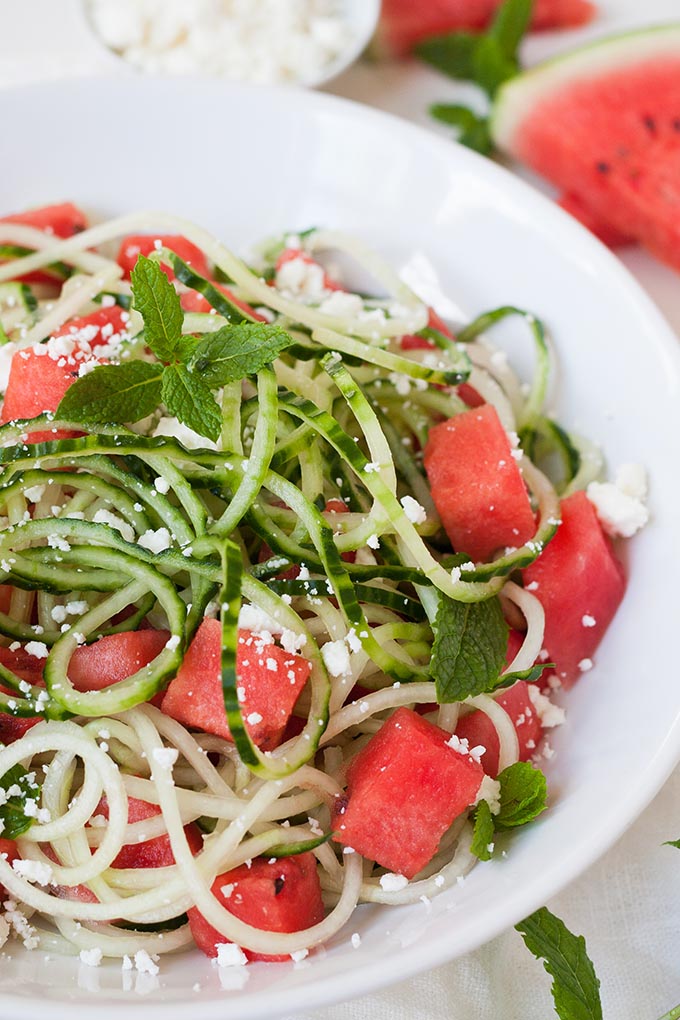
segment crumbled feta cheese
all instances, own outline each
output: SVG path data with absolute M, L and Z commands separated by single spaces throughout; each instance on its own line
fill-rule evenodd
M 170 637 L 166 643 L 164 647 L 171 651 L 175 650 L 179 647 L 180 641 L 180 636 L 175 634 Z
M 597 621 L 592 615 L 588 614 L 584 614 L 581 621 L 583 628 L 591 628 L 596 626 Z
M 243 966 L 247 964 L 247 957 L 241 948 L 237 945 L 233 943 L 221 943 L 216 945 L 217 955 L 216 959 L 218 967 L 224 967 Z
M 134 956 L 134 960 L 136 969 L 139 973 L 148 974 L 155 976 L 159 973 L 159 967 L 152 957 L 150 956 L 146 950 L 143 949 L 136 952 Z
M 357 931 L 351 935 L 351 944 L 354 949 L 358 949 L 361 945 L 362 940 L 360 935 Z
M 358 295 L 339 290 L 334 292 L 321 303 L 319 307 L 319 311 L 330 316 L 334 316 L 352 318 L 357 316 L 363 311 L 363 303 L 361 299 Z
M 256 725 L 263 721 L 263 718 L 261 714 L 257 712 L 250 712 L 246 718 L 246 722 L 250 725 Z
M 42 886 L 47 886 L 52 882 L 53 876 L 53 870 L 49 863 L 28 859 L 15 859 L 12 863 L 13 870 L 21 877 L 27 881 Z
M 490 776 L 484 775 L 477 793 L 475 801 L 475 805 L 484 799 L 489 806 L 491 813 L 495 815 L 500 811 L 501 802 L 500 801 L 500 784 L 497 779 L 492 779 Z
M 382 889 L 387 892 L 396 892 L 405 888 L 408 884 L 408 879 L 403 875 L 389 872 L 380 877 L 380 884 Z
M 168 481 L 164 477 L 160 476 L 154 480 L 154 489 L 161 494 L 167 494 L 169 490 L 170 486 Z
M 306 958 L 309 954 L 309 950 L 305 948 L 292 952 L 290 955 L 293 962 L 300 962 Z
M 194 0 L 190 4 L 183 0 L 88 0 L 92 23 L 104 42 L 136 67 L 153 73 L 208 73 L 266 84 L 280 82 L 309 82 L 320 78 L 353 40 L 354 32 L 338 0 L 299 0 L 283 3 L 279 0 Z
M 43 496 L 46 486 L 42 484 L 40 485 L 36 485 L 29 487 L 24 490 L 24 496 L 29 502 L 38 503 Z
M 276 272 L 276 287 L 292 297 L 304 300 L 319 301 L 325 298 L 328 292 L 325 286 L 323 268 L 318 264 L 301 257 L 286 260 Z
M 351 673 L 350 656 L 348 648 L 344 640 L 334 640 L 326 643 L 321 650 L 322 657 L 327 670 L 331 677 L 347 676 Z
M 366 543 L 369 548 L 376 550 L 380 547 L 380 541 L 377 535 L 373 534 L 366 539 Z
M 143 548 L 147 549 L 152 553 L 157 554 L 169 548 L 171 544 L 171 539 L 170 534 L 167 528 L 162 527 L 154 531 L 150 529 L 145 532 L 138 540 L 138 544 Z
M 617 473 L 614 483 L 591 482 L 587 488 L 587 496 L 594 507 L 599 520 L 606 532 L 613 537 L 630 537 L 643 527 L 649 519 L 649 512 L 644 502 L 647 492 L 646 474 L 642 465 L 630 464 L 623 464 Z
M 406 495 L 399 499 L 408 520 L 414 524 L 421 524 L 426 522 L 427 518 L 427 514 L 423 506 L 416 501 L 411 495 Z
M 25 646 L 25 651 L 30 655 L 37 658 L 47 658 L 49 649 L 45 643 L 37 641 L 30 641 Z
M 582 672 L 586 672 L 592 669 L 593 665 L 593 660 L 589 658 L 585 658 L 580 660 L 578 664 L 578 669 Z
M 91 949 L 84 949 L 80 951 L 79 958 L 81 962 L 87 966 L 93 967 L 97 967 L 100 965 L 103 958 L 103 953 L 101 949 L 96 947 Z
M 191 450 L 199 448 L 213 450 L 217 450 L 217 444 L 208 438 L 202 436 L 186 426 L 175 417 L 165 416 L 159 420 L 152 433 L 152 437 L 168 437 L 176 439 L 185 448 Z
M 531 701 L 541 722 L 542 728 L 552 728 L 563 724 L 565 720 L 565 710 L 551 702 L 549 698 L 541 694 L 534 684 L 528 684 L 528 693 Z
M 124 540 L 130 542 L 134 542 L 135 532 L 131 525 L 113 513 L 101 507 L 94 515 L 92 519 L 94 523 L 99 523 L 107 525 L 120 533 Z

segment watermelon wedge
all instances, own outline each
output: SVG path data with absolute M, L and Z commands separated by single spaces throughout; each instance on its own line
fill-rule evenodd
M 610 37 L 533 68 L 504 84 L 498 92 L 491 123 L 492 139 L 501 150 L 522 161 L 576 199 L 584 214 L 616 234 L 638 241 L 666 263 L 680 269 L 680 219 L 676 213 L 680 204 L 680 23 Z
M 429 37 L 462 30 L 479 31 L 486 28 L 504 0 L 423 0 L 419 3 L 409 0 L 383 0 L 381 20 L 377 40 L 378 51 L 385 55 L 396 57 L 408 54 L 416 44 Z M 532 23 L 532 29 L 551 29 L 577 26 L 590 21 L 594 15 L 596 8 L 589 0 L 536 0 Z

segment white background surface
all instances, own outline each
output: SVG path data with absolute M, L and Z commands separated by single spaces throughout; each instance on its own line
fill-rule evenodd
M 661 843 L 680 837 L 680 775 L 677 771 L 654 803 L 608 855 L 548 905 L 574 929 L 584 933 L 602 981 L 605 1020 L 654 1020 L 680 1000 L 680 852 Z M 472 955 L 385 992 L 313 1014 L 319 1020 L 410 1020 L 417 1017 L 441 1020 L 545 1020 L 552 1015 L 548 978 L 525 950 L 519 936 L 511 931 Z M 108 73 L 122 66 L 93 42 L 80 13 L 80 0 L 5 0 L 0 11 L 0 85 L 95 73 Z M 332 91 L 428 125 L 427 103 L 459 97 L 461 87 L 415 64 L 388 66 L 358 66 L 334 83 Z M 568 47 L 572 42 L 622 28 L 680 17 L 679 0 L 601 0 L 599 21 L 585 31 L 533 37 L 524 51 L 528 62 Z M 676 330 L 680 330 L 680 278 L 641 252 L 625 252 L 624 261 L 660 306 Z M 21 159 L 20 148 L 7 139 L 2 159 Z M 674 669 L 672 647 L 669 651 L 669 669 Z

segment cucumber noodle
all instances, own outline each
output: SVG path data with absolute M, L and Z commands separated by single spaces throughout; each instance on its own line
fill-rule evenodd
M 529 669 L 543 646 L 543 611 L 536 597 L 507 579 L 514 569 L 532 561 L 555 530 L 559 507 L 556 489 L 525 455 L 519 462 L 538 514 L 537 535 L 526 545 L 488 564 L 443 567 L 440 525 L 417 454 L 431 425 L 466 408 L 449 383 L 466 378 L 496 408 L 508 432 L 539 425 L 551 358 L 539 322 L 525 315 L 536 349 L 536 377 L 527 389 L 479 331 L 519 312 L 511 307 L 482 318 L 461 333 L 464 344 L 439 339 L 438 349 L 403 351 L 398 338 L 427 328 L 429 311 L 383 261 L 354 239 L 329 231 L 308 232 L 302 243 L 315 258 L 340 251 L 373 280 L 381 296 L 362 300 L 361 310 L 345 316 L 275 287 L 201 228 L 174 216 L 144 213 L 119 218 L 62 241 L 23 225 L 0 223 L 0 243 L 23 246 L 34 253 L 0 267 L 0 283 L 58 262 L 73 269 L 58 299 L 43 297 L 32 320 L 12 325 L 13 350 L 44 341 L 69 318 L 94 311 L 103 291 L 123 301 L 131 292 L 118 265 L 96 249 L 132 232 L 182 234 L 202 250 L 238 298 L 263 309 L 293 335 L 298 345 L 252 379 L 225 387 L 223 446 L 190 448 L 173 438 L 150 438 L 158 418 L 131 429 L 105 427 L 82 438 L 25 446 L 25 424 L 2 428 L 0 511 L 8 520 L 0 536 L 0 581 L 14 586 L 10 611 L 0 615 L 3 644 L 34 637 L 36 616 L 49 655 L 44 666 L 47 689 L 27 687 L 5 668 L 0 678 L 13 694 L 0 696 L 0 710 L 48 717 L 0 752 L 0 776 L 17 763 L 37 773 L 42 813 L 17 842 L 22 857 L 51 867 L 51 884 L 38 888 L 0 858 L 0 881 L 24 910 L 42 949 L 73 953 L 99 947 L 105 956 L 172 953 L 192 944 L 188 924 L 160 931 L 133 931 L 134 923 L 162 926 L 194 906 L 229 940 L 260 953 L 288 955 L 326 941 L 342 929 L 359 902 L 408 903 L 450 887 L 472 866 L 471 828 L 464 814 L 450 828 L 430 865 L 404 889 L 389 892 L 380 885 L 382 871 L 326 842 L 314 849 L 328 912 L 323 922 L 305 931 L 281 934 L 255 929 L 225 910 L 209 890 L 215 876 L 280 846 L 304 843 L 329 828 L 329 807 L 342 790 L 346 765 L 397 706 L 431 705 L 430 718 L 452 732 L 460 715 L 479 708 L 498 732 L 501 769 L 518 759 L 516 728 L 493 696 L 481 695 L 462 704 L 438 706 L 428 669 L 436 591 L 471 602 L 500 593 L 505 604 L 525 619 L 526 636 L 509 670 Z M 216 615 L 226 564 L 215 551 L 226 542 L 238 555 L 235 594 L 275 627 L 298 635 L 313 672 L 296 710 L 307 714 L 304 730 L 271 753 L 252 746 L 242 726 L 237 744 L 189 730 L 146 702 L 177 672 L 184 649 L 204 615 Z M 68 662 L 78 643 L 135 626 L 145 618 L 176 636 L 146 669 L 100 693 L 79 693 L 68 679 Z M 111 869 L 121 846 L 168 833 L 176 864 L 170 868 Z M 349 669 L 329 676 L 323 646 L 349 641 Z M 137 537 L 160 526 L 169 529 L 173 545 L 157 555 L 137 544 Z M 210 820 L 203 850 L 194 858 L 183 828 L 195 819 Z M 199 334 L 225 324 L 221 314 L 187 314 L 184 331 Z M 131 311 L 125 356 L 144 357 L 140 316 Z M 159 806 L 162 813 L 141 822 L 128 823 L 128 796 Z M 75 598 L 87 600 L 87 610 L 59 629 L 52 611 Z M 414 495 L 427 510 L 427 520 L 414 525 L 398 500 Z M 104 794 L 108 803 L 108 825 L 87 825 Z M 49 415 L 35 420 L 31 430 L 72 426 Z M 272 269 L 280 243 L 261 250 L 262 269 Z M 342 496 L 349 512 L 327 513 L 324 502 Z M 178 750 L 175 767 L 161 767 L 161 748 Z M 288 582 L 280 576 L 292 563 L 303 567 L 300 578 Z M 86 884 L 90 899 L 69 898 L 69 889 Z M 27 487 L 40 492 L 29 520 Z M 371 692 L 348 702 L 356 683 Z M 133 615 L 121 625 L 113 617 L 130 607 Z M 587 463 L 581 462 L 578 484 L 588 482 Z M 172 265 L 172 254 L 162 250 L 157 257 Z

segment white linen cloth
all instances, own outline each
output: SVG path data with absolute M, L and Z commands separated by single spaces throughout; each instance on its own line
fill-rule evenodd
M 680 1001 L 680 850 L 661 844 L 680 837 L 680 768 L 646 811 L 608 854 L 548 905 L 573 931 L 584 934 L 601 982 L 605 1020 L 657 1020 Z M 287 1016 L 284 1020 L 546 1020 L 554 1016 L 548 975 L 526 949 L 520 936 L 512 930 L 468 956 L 379 993 L 312 1013 Z M 0 39 L 0 86 L 92 73 L 112 73 L 117 62 L 94 43 L 84 21 L 82 0 L 16 0 L 3 6 Z M 429 102 L 460 100 L 461 86 L 412 63 L 390 67 L 355 66 L 331 87 L 335 93 L 377 106 L 439 130 L 426 116 Z M 679 0 L 598 0 L 600 16 L 591 29 L 532 37 L 524 50 L 530 63 L 588 38 L 625 28 L 679 19 Z M 680 331 L 680 289 L 677 275 L 638 250 L 624 254 L 624 261 L 660 306 L 671 323 Z

